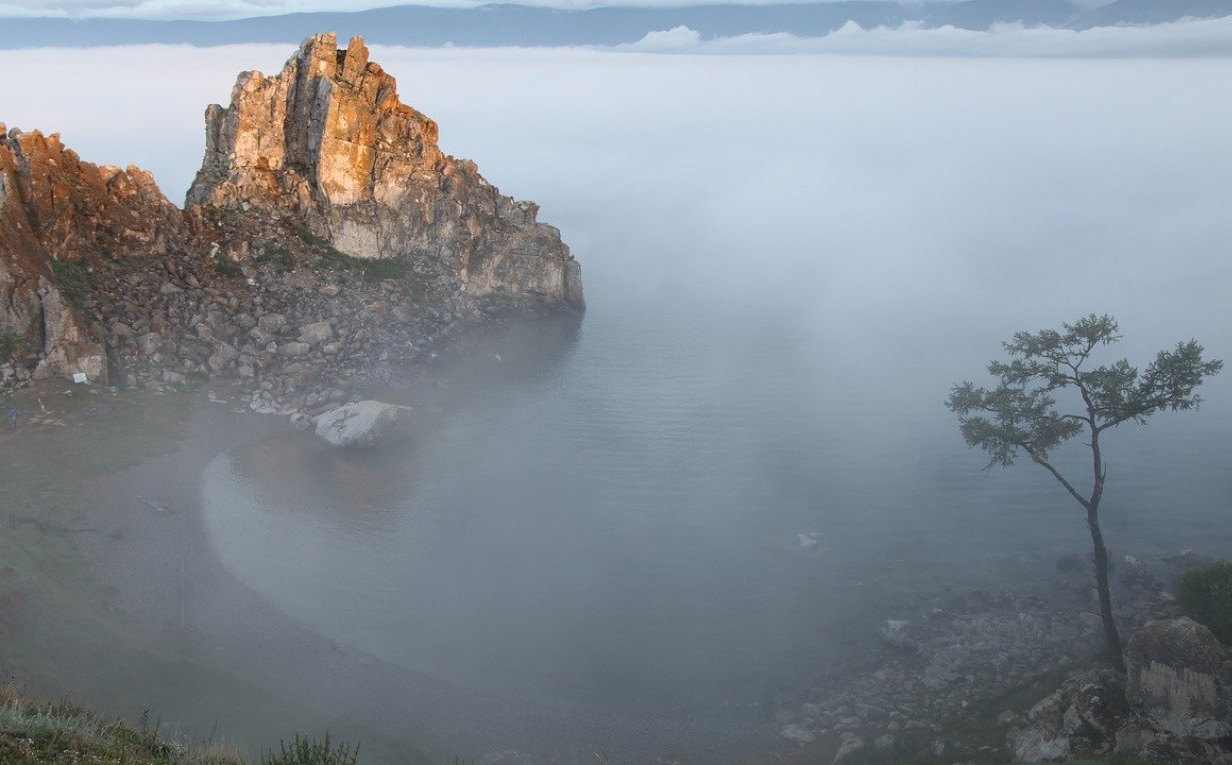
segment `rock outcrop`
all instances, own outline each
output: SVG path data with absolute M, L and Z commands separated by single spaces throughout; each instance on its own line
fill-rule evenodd
M 1072 676 L 1065 681 L 1058 690 L 1037 703 L 1027 714 L 1027 725 L 1013 730 L 1006 739 L 1018 762 L 1046 762 L 1066 760 L 1076 756 L 1106 755 L 1117 751 L 1118 732 L 1124 727 L 1129 717 L 1129 711 L 1124 699 L 1119 676 L 1109 670 L 1094 670 Z
M 163 196 L 151 175 L 132 166 L 125 170 L 81 161 L 76 153 L 64 147 L 58 135 L 8 129 L 0 122 L 0 330 L 26 338 L 22 351 L 31 351 L 34 378 L 85 372 L 91 379 L 106 378 L 105 354 L 97 336 L 73 304 L 87 287 L 89 272 L 103 260 L 154 258 L 186 247 L 191 237 L 182 213 Z
M 230 106 L 207 109 L 207 155 L 182 211 L 167 200 L 147 172 L 84 163 L 54 135 L 0 130 L 0 351 L 0 387 L 41 376 L 79 374 L 125 386 L 177 387 L 208 378 L 233 378 L 251 389 L 253 409 L 317 414 L 350 398 L 353 386 L 391 376 L 465 328 L 501 314 L 583 309 L 580 268 L 554 228 L 536 221 L 536 205 L 504 197 L 479 175 L 473 163 L 444 155 L 436 145 L 437 124 L 398 100 L 394 79 L 373 62 L 358 37 L 342 52 L 331 34 L 309 38 L 278 77 L 241 74 Z
M 372 61 L 360 37 L 340 51 L 333 33 L 309 38 L 277 77 L 250 71 L 239 76 L 228 108 L 213 104 L 207 111 L 207 144 L 203 166 L 187 195 L 187 204 L 230 211 L 290 213 L 306 230 L 348 256 L 359 258 L 403 258 L 412 260 L 414 272 L 440 289 L 452 289 L 475 298 L 527 298 L 581 308 L 583 302 L 580 269 L 554 227 L 536 222 L 537 205 L 508 198 L 482 178 L 473 162 L 454 159 L 438 149 L 438 124 L 399 100 L 395 79 Z
M 1108 670 L 1095 670 L 1072 676 L 1056 691 L 1031 708 L 1024 725 L 1011 731 L 1006 741 L 1019 762 L 1067 761 L 1076 757 L 1118 754 L 1135 756 L 1152 763 L 1232 763 L 1232 669 L 1227 652 L 1206 628 L 1187 618 L 1149 621 L 1131 635 L 1126 652 L 1127 676 L 1123 677 Z
M 1228 652 L 1207 628 L 1188 618 L 1149 622 L 1133 634 L 1126 648 L 1127 692 L 1130 703 L 1154 720 L 1159 728 L 1170 733 L 1207 739 L 1232 738 L 1232 666 Z

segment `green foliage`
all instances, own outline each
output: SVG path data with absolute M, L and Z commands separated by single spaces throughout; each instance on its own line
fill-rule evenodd
M 1217 562 L 1188 571 L 1179 577 L 1174 588 L 1178 604 L 1184 614 L 1210 629 L 1217 639 L 1226 644 L 1232 643 L 1232 562 Z
M 278 242 L 269 245 L 256 255 L 253 260 L 255 265 L 272 269 L 275 273 L 286 273 L 294 268 L 294 259 L 287 247 Z
M 1063 332 L 1048 329 L 1037 333 L 1020 332 L 1003 345 L 1010 358 L 1008 362 L 991 361 L 987 369 L 1000 383 L 991 390 L 967 381 L 953 387 L 946 406 L 959 415 L 961 431 L 968 446 L 981 448 L 990 455 L 990 465 L 1010 466 L 1022 451 L 1038 463 L 1046 460 L 1054 448 L 1086 430 L 1096 434 L 1128 421 L 1142 422 L 1157 411 L 1194 409 L 1201 401 L 1194 391 L 1204 378 L 1219 373 L 1223 361 L 1203 361 L 1203 347 L 1192 340 L 1178 344 L 1173 351 L 1161 351 L 1143 373 L 1123 359 L 1094 369 L 1086 367 L 1094 350 L 1119 341 L 1118 326 L 1113 317 L 1091 315 L 1071 324 L 1063 324 Z M 1076 412 L 1059 412 L 1054 392 L 1072 388 L 1081 395 L 1083 404 Z
M 242 267 L 236 262 L 226 257 L 218 257 L 214 259 L 214 266 L 216 273 L 224 277 L 235 278 L 243 275 Z
M 24 334 L 12 331 L 0 332 L 0 363 L 6 363 L 14 358 L 17 352 L 27 345 L 28 339 Z
M 1096 582 L 1108 658 L 1117 669 L 1125 670 L 1120 640 L 1112 610 L 1108 571 L 1108 553 L 1097 518 L 1107 474 L 1099 439 L 1104 431 L 1129 421 L 1140 422 L 1160 410 L 1188 410 L 1197 407 L 1201 399 L 1193 392 L 1204 379 L 1221 371 L 1222 360 L 1203 361 L 1203 348 L 1194 340 L 1178 343 L 1173 351 L 1161 351 L 1142 373 L 1125 359 L 1093 368 L 1091 356 L 1099 348 L 1119 341 L 1118 326 L 1113 317 L 1090 315 L 1063 327 L 1063 331 L 1019 332 L 1003 345 L 1009 360 L 991 362 L 986 369 L 999 383 L 991 390 L 966 381 L 954 386 L 945 405 L 958 415 L 961 433 L 969 447 L 982 449 L 989 455 L 989 466 L 1011 466 L 1022 453 L 1051 474 L 1085 510 L 1092 540 Z M 1092 481 L 1089 493 L 1081 491 L 1048 460 L 1053 449 L 1082 433 L 1092 456 Z M 1068 410 L 1060 408 L 1054 393 L 1065 390 L 1073 404 Z
M 72 261 L 53 260 L 51 264 L 53 273 L 53 281 L 63 297 L 71 305 L 80 308 L 93 287 L 93 278 L 88 268 L 84 263 Z
M 405 280 L 412 274 L 410 259 L 405 257 L 371 258 L 358 258 L 342 253 L 325 240 L 305 230 L 300 230 L 299 235 L 317 253 L 318 263 L 326 267 L 339 269 L 356 274 L 366 281 L 378 282 L 385 280 Z
M 294 741 L 289 745 L 284 741 L 280 741 L 280 751 L 278 756 L 271 752 L 262 759 L 262 765 L 355 765 L 358 756 L 359 746 L 353 748 L 349 745 L 340 743 L 335 747 L 328 732 L 320 742 L 296 735 Z

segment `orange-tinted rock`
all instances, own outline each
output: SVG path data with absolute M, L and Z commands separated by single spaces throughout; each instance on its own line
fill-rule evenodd
M 474 164 L 441 153 L 436 123 L 398 100 L 395 80 L 372 61 L 359 37 L 341 52 L 330 34 L 309 39 L 276 78 L 249 71 L 238 78 L 229 108 L 208 107 L 206 157 L 183 212 L 165 198 L 147 172 L 84 163 L 55 136 L 0 129 L 0 332 L 25 336 L 14 359 L 0 359 L 0 387 L 38 377 L 81 374 L 126 385 L 181 385 L 191 378 L 229 376 L 261 382 L 262 406 L 298 401 L 315 408 L 343 397 L 342 389 L 359 375 L 388 375 L 461 327 L 495 313 L 583 306 L 580 270 L 555 228 L 536 222 L 537 205 L 506 198 L 480 176 Z M 397 258 L 376 268 L 341 257 L 335 249 L 360 258 Z M 285 329 L 272 326 L 276 314 L 291 324 Z
M 15 129 L 0 136 L 0 330 L 24 334 L 39 357 L 35 378 L 84 372 L 92 379 L 105 379 L 106 363 L 101 344 L 57 288 L 52 263 L 78 264 L 83 270 L 104 259 L 157 257 L 186 244 L 190 237 L 181 212 L 164 197 L 150 174 L 132 166 L 125 170 L 81 161 L 76 153 L 64 147 L 57 133 L 47 136 L 37 131 L 25 133 Z
M 361 38 L 354 38 L 344 52 L 338 49 L 334 34 L 309 38 L 276 78 L 249 71 L 238 78 L 228 108 L 212 105 L 207 111 L 207 145 L 203 166 L 189 192 L 187 204 L 231 210 L 293 211 L 305 227 L 344 253 L 359 258 L 410 258 L 416 260 L 416 272 L 466 295 L 481 297 L 499 294 L 582 308 L 581 270 L 555 228 L 536 221 L 537 205 L 505 197 L 479 175 L 474 163 L 445 155 L 439 148 L 437 123 L 398 100 L 396 80 L 369 59 Z

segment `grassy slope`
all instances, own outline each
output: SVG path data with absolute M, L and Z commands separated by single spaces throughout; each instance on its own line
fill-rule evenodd
M 0 762 L 10 765 L 88 763 L 104 765 L 238 765 L 242 760 L 224 749 L 204 749 L 190 750 L 164 743 L 144 722 L 138 729 L 116 722 L 110 722 L 90 713 L 66 704 L 32 704 L 9 692 L 0 692 Z

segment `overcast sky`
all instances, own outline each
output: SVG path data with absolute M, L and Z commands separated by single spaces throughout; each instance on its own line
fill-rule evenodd
M 277 0 L 0 0 L 0 16 L 110 17 L 156 19 L 225 19 L 299 12 L 328 11 L 353 11 L 400 5 L 418 5 L 468 7 L 487 3 L 492 0 Z M 621 5 L 648 6 L 669 6 L 707 4 L 747 4 L 793 2 L 824 2 L 836 0 L 515 0 L 520 4 L 572 8 Z M 1074 0 L 1079 4 L 1091 7 L 1107 4 L 1108 0 Z M 921 0 L 899 0 L 905 4 L 916 4 Z

